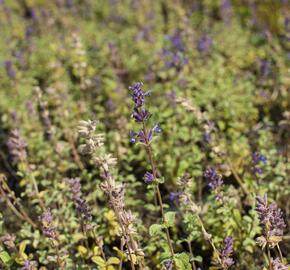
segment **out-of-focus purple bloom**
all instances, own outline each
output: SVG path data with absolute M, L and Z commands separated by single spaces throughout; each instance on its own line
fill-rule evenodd
M 221 0 L 220 5 L 220 10 L 223 21 L 227 24 L 229 23 L 232 15 L 232 5 L 230 0 Z
M 168 39 L 171 43 L 171 48 L 174 50 L 178 51 L 183 52 L 185 51 L 185 47 L 183 43 L 181 33 L 180 31 L 177 31 L 172 35 L 167 36 Z
M 15 247 L 15 242 L 16 236 L 12 234 L 6 233 L 8 234 L 6 234 L 0 238 L 0 241 L 9 249 L 14 249 Z
M 260 222 L 260 223 L 263 227 L 265 233 L 267 237 L 270 236 L 283 236 L 284 230 L 286 226 L 285 222 L 284 222 L 282 210 L 278 208 L 278 206 L 274 203 L 273 203 L 269 205 L 267 200 L 267 196 L 266 194 L 262 197 L 258 196 L 256 199 L 256 210 L 258 214 Z
M 205 170 L 204 175 L 204 177 L 208 179 L 209 183 L 208 184 L 211 189 L 215 190 L 219 188 L 223 183 L 222 176 L 218 174 L 216 170 L 213 168 L 209 167 Z
M 22 270 L 33 270 L 33 267 L 30 261 L 29 260 L 25 260 L 24 264 L 22 268 Z
M 41 227 L 43 234 L 51 240 L 56 240 L 57 236 L 56 230 L 54 226 L 53 225 L 53 218 L 50 209 L 46 209 L 43 213 L 39 218 L 40 221 L 42 226 Z
M 255 175 L 260 174 L 264 173 L 263 172 L 263 169 L 261 168 L 261 164 L 264 164 L 264 166 L 267 162 L 267 158 L 263 155 L 257 152 L 255 152 L 254 154 L 253 152 L 252 159 L 252 168 L 253 172 Z
M 174 265 L 173 261 L 171 260 L 166 260 L 163 264 L 165 270 L 172 270 Z
M 233 237 L 227 236 L 224 240 L 224 244 L 221 250 L 220 251 L 220 256 L 222 261 L 222 265 L 223 269 L 227 269 L 234 264 L 234 260 L 231 258 L 233 251 Z
M 86 221 L 90 222 L 92 219 L 91 210 L 86 201 L 83 197 L 81 190 L 81 186 L 80 179 L 76 178 L 72 179 L 69 179 L 70 189 L 73 195 L 73 201 L 77 212 L 79 216 L 84 218 Z
M 264 59 L 260 61 L 260 72 L 262 77 L 268 77 L 269 73 L 270 73 L 270 69 L 271 63 L 269 60 Z
M 152 30 L 152 27 L 150 26 L 145 26 L 141 28 L 138 32 L 136 36 L 136 40 L 138 41 L 140 40 L 144 40 L 149 42 L 153 42 L 153 39 L 151 34 Z
M 180 197 L 182 194 L 182 192 L 170 192 L 169 197 L 170 201 L 173 202 L 177 202 L 175 203 L 179 204 L 180 198 Z
M 147 184 L 151 184 L 154 180 L 154 175 L 152 173 L 148 172 L 146 172 L 143 178 L 145 183 Z
M 12 130 L 7 141 L 7 145 L 9 153 L 11 157 L 14 162 L 24 161 L 27 157 L 27 154 L 26 149 L 27 145 L 24 139 L 21 137 L 19 129 L 15 129 L 13 130 Z
M 210 49 L 211 48 L 213 43 L 212 38 L 207 34 L 203 34 L 205 35 L 202 35 L 200 39 L 199 39 L 197 44 L 197 48 L 200 53 L 208 53 Z
M 290 265 L 285 265 L 281 262 L 280 258 L 277 258 L 273 260 L 271 257 L 271 261 L 273 269 L 274 270 L 288 270 Z
M 188 60 L 185 58 L 183 53 L 178 51 L 176 52 L 164 49 L 163 48 L 161 55 L 164 59 L 166 67 L 169 68 L 175 68 L 177 72 L 181 71 L 182 67 L 188 63 Z
M 4 66 L 7 74 L 9 78 L 14 80 L 16 77 L 16 72 L 14 68 L 13 67 L 12 61 L 8 60 L 7 59 L 4 63 Z
M 31 36 L 34 32 L 35 30 L 33 26 L 27 26 L 26 29 L 25 34 L 27 38 Z

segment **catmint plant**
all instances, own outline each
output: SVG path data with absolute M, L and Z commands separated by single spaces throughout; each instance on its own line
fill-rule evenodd
M 127 252 L 132 270 L 135 270 L 135 264 L 138 264 L 140 269 L 144 269 L 144 254 L 137 241 L 135 240 L 137 235 L 134 226 L 135 218 L 130 211 L 125 210 L 125 204 L 124 199 L 125 189 L 124 185 L 116 182 L 111 172 L 111 171 L 116 163 L 116 159 L 110 154 L 107 154 L 102 147 L 104 143 L 104 135 L 95 132 L 96 125 L 95 121 L 87 120 L 89 121 L 81 121 L 78 130 L 80 136 L 85 142 L 78 147 L 83 154 L 89 154 L 93 162 L 100 167 L 100 171 L 103 182 L 100 187 L 108 197 L 109 203 L 117 218 L 121 232 L 121 246 L 124 241 L 127 248 Z M 122 245 L 121 250 L 124 249 Z
M 151 168 L 151 172 L 146 172 L 144 179 L 145 182 L 150 183 L 154 185 L 158 201 L 163 222 L 166 224 L 165 211 L 164 213 L 163 202 L 159 186 L 160 181 L 157 174 L 157 166 L 155 162 L 152 150 L 151 144 L 153 136 L 161 132 L 160 125 L 156 124 L 152 127 L 148 129 L 147 125 L 147 121 L 150 117 L 150 113 L 145 107 L 145 98 L 149 96 L 150 91 L 144 92 L 143 89 L 143 84 L 139 82 L 140 83 L 136 83 L 129 87 L 129 90 L 132 92 L 131 95 L 134 105 L 132 116 L 136 122 L 140 124 L 141 128 L 138 132 L 131 131 L 130 136 L 131 137 L 130 141 L 134 143 L 138 141 L 143 145 L 144 145 L 146 153 L 148 157 L 150 166 Z M 171 240 L 169 229 L 165 226 L 167 241 L 171 256 L 174 257 L 174 252 Z
M 286 226 L 281 209 L 279 209 L 276 203 L 268 203 L 267 195 L 265 194 L 264 196 L 260 196 L 256 197 L 256 209 L 261 225 L 263 229 L 263 235 L 257 238 L 258 245 L 262 247 L 262 250 L 266 249 L 268 260 L 270 270 L 273 270 L 274 268 L 271 257 L 271 249 L 277 248 L 280 256 L 280 259 L 283 263 L 283 256 L 279 244 L 282 240 L 284 232 Z
M 48 208 L 46 209 L 45 209 L 43 213 L 39 216 L 39 220 L 41 224 L 41 229 L 43 234 L 50 242 L 52 246 L 55 250 L 56 255 L 58 264 L 61 269 L 65 269 L 64 266 L 63 262 L 61 258 L 59 248 L 59 244 L 58 233 L 56 228 L 54 225 L 54 220 L 50 209 Z

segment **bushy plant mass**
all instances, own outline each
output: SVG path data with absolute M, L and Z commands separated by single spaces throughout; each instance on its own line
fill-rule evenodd
M 241 270 L 288 270 L 290 261 L 289 225 L 290 209 L 289 189 L 290 87 L 290 11 L 288 0 L 191 0 L 0 0 L 0 260 L 0 269 L 46 270 L 50 269 L 149 270 L 153 269 L 172 270 L 236 269 Z

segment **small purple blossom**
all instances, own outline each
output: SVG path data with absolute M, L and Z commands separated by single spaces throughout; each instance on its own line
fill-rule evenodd
M 154 127 L 150 129 L 146 134 L 142 128 L 139 133 L 133 132 L 135 131 L 130 131 L 129 135 L 131 144 L 132 143 L 136 143 L 138 139 L 141 143 L 148 144 L 150 144 L 151 140 L 152 142 L 153 136 L 154 134 L 158 134 L 162 131 L 159 124 L 157 124 L 153 126 Z
M 145 183 L 148 184 L 149 184 L 153 183 L 154 179 L 155 179 L 153 174 L 149 172 L 146 172 L 143 178 Z
M 264 166 L 267 162 L 267 158 L 263 155 L 257 152 L 255 152 L 254 154 L 253 152 L 252 159 L 252 168 L 253 172 L 255 175 L 260 174 L 264 173 L 263 172 L 263 169 L 261 168 L 261 164 L 264 164 Z
M 208 184 L 211 189 L 215 190 L 219 188 L 223 183 L 222 176 L 218 174 L 216 170 L 213 168 L 209 167 L 205 170 L 204 175 L 204 177 L 208 179 L 209 183 Z
M 175 203 L 179 204 L 180 197 L 182 194 L 182 192 L 170 192 L 169 196 L 169 200 L 172 202 L 177 202 Z
M 145 121 L 149 119 L 150 115 L 149 111 L 146 110 L 142 108 L 137 109 L 135 108 L 133 113 L 132 116 L 135 120 L 137 122 L 141 122 Z

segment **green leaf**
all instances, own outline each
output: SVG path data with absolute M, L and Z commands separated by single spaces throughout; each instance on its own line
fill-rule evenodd
M 106 266 L 106 262 L 99 256 L 93 256 L 91 259 L 95 264 L 101 267 L 105 267 Z
M 174 227 L 175 219 L 176 212 L 170 211 L 166 213 L 165 214 L 165 222 L 167 227 L 172 227 L 173 225 Z
M 10 261 L 11 261 L 11 258 L 9 254 L 5 251 L 1 251 L 0 254 L 0 258 L 3 263 L 6 264 Z
M 176 266 L 178 270 L 189 270 L 191 269 L 190 258 L 188 254 L 186 253 L 179 253 L 174 255 L 174 259 Z
M 163 226 L 159 224 L 152 224 L 149 229 L 149 232 L 150 236 L 154 236 L 162 232 L 162 230 Z
M 115 257 L 110 257 L 107 261 L 107 265 L 117 264 L 121 263 L 120 262 L 119 258 Z
M 202 260 L 204 259 L 200 256 L 195 256 L 194 258 L 193 256 L 193 261 L 200 262 L 204 261 Z

